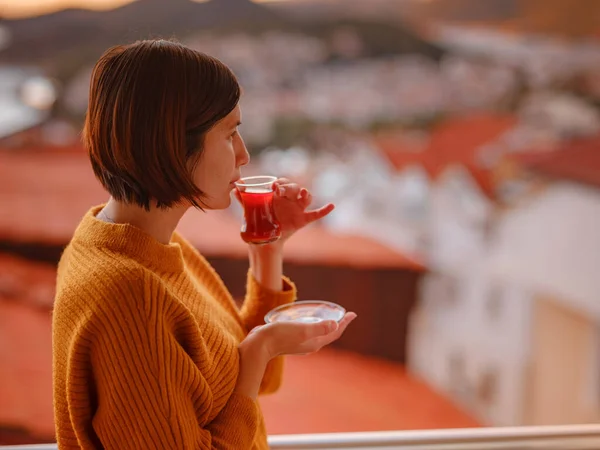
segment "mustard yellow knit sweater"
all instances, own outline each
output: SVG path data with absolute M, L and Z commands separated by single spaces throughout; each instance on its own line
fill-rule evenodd
M 102 206 L 97 206 L 86 214 L 65 251 L 59 264 L 53 319 L 53 372 L 55 423 L 59 449 L 217 449 L 236 450 L 268 448 L 264 424 L 258 404 L 250 398 L 233 393 L 239 369 L 238 344 L 252 328 L 262 323 L 264 315 L 272 308 L 295 300 L 295 287 L 285 278 L 283 292 L 268 291 L 248 274 L 246 299 L 240 311 L 222 281 L 205 259 L 187 242 L 175 232 L 169 245 L 163 245 L 138 228 L 128 225 L 106 223 L 95 218 Z M 277 359 L 269 363 L 260 392 L 265 393 L 277 390 L 281 379 L 282 361 Z

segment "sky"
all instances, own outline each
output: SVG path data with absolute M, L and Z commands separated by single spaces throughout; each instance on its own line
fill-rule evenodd
M 81 7 L 100 10 L 105 9 L 109 9 L 132 2 L 134 0 L 0 0 L 0 16 L 8 18 L 16 18 L 42 14 L 70 7 Z M 271 0 L 253 0 L 257 2 L 273 1 Z

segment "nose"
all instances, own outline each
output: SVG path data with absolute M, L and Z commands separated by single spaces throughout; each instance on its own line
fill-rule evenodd
M 238 136 L 238 140 L 236 148 L 237 163 L 237 167 L 245 166 L 249 163 L 250 157 L 249 153 L 241 136 Z

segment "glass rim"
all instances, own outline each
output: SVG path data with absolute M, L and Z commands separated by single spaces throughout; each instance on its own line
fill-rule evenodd
M 315 305 L 326 306 L 334 310 L 340 311 L 342 314 L 341 318 L 337 322 L 339 323 L 346 313 L 347 311 L 344 307 L 336 303 L 328 301 L 322 300 L 301 300 L 290 303 L 278 306 L 267 313 L 264 317 L 265 324 L 272 323 L 271 321 L 272 317 L 284 310 L 293 308 L 296 306 L 310 305 L 311 304 Z
M 235 186 L 244 187 L 258 187 L 269 186 L 273 184 L 278 178 L 274 176 L 260 175 L 258 176 L 244 177 L 234 183 Z M 256 181 L 258 180 L 263 180 L 265 181 L 248 183 L 247 181 Z

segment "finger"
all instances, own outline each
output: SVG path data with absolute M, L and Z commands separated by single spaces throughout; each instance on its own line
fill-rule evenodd
M 331 213 L 335 208 L 335 204 L 330 203 L 320 208 L 315 210 L 307 211 L 304 216 L 307 222 L 310 223 L 321 219 Z
M 338 327 L 335 331 L 330 333 L 326 335 L 317 337 L 305 342 L 302 347 L 303 351 L 311 352 L 315 352 L 337 340 L 340 338 L 348 326 L 357 316 L 355 313 L 351 312 L 345 315 L 338 325 Z
M 295 334 L 295 340 L 299 343 L 330 334 L 337 330 L 338 326 L 337 322 L 330 320 L 312 323 L 307 323 L 292 321 L 287 321 L 277 322 L 270 324 L 274 332 L 281 336 L 289 336 L 290 333 Z
M 298 200 L 300 201 L 303 208 L 307 208 L 312 202 L 312 196 L 310 192 L 304 188 L 302 188 L 299 193 Z
M 291 184 L 292 183 L 289 179 L 285 178 L 278 178 L 277 180 L 273 182 L 273 190 L 277 192 L 279 187 L 287 184 Z
M 302 336 L 302 341 L 310 341 L 316 338 L 323 337 L 329 335 L 333 333 L 338 329 L 339 325 L 336 321 L 330 320 L 309 324 L 299 323 L 297 324 L 304 328 L 301 330 Z
M 310 331 L 308 339 L 311 339 L 315 337 L 324 336 L 333 333 L 338 329 L 339 325 L 336 321 L 332 320 L 325 321 L 319 322 L 311 324 Z
M 250 335 L 258 331 L 264 327 L 264 325 L 260 325 L 255 327 L 251 330 L 249 330 L 251 331 L 247 334 Z
M 354 320 L 357 316 L 357 314 L 353 312 L 347 312 L 344 316 L 339 323 L 340 323 L 340 326 L 344 326 L 348 324 Z
M 353 312 L 348 312 L 350 313 L 346 313 L 342 320 L 340 322 L 338 328 L 336 332 L 338 339 L 342 335 L 350 323 L 356 319 L 357 315 Z
M 289 200 L 297 200 L 300 192 L 300 188 L 298 184 L 294 183 L 288 183 L 290 184 L 278 185 L 278 192 L 279 196 L 285 198 Z
M 280 185 L 291 184 L 292 182 L 292 181 L 286 178 L 282 177 L 283 178 L 279 178 L 273 183 L 276 185 Z
M 339 323 L 337 329 L 333 332 L 328 335 L 322 337 L 323 341 L 328 341 L 326 345 L 340 338 L 349 324 L 358 316 L 355 313 L 351 312 L 346 314 Z
M 328 335 L 324 336 L 324 338 L 332 341 L 338 339 L 343 333 L 347 327 L 357 316 L 357 314 L 353 312 L 347 312 L 344 316 L 338 323 L 337 329 Z

